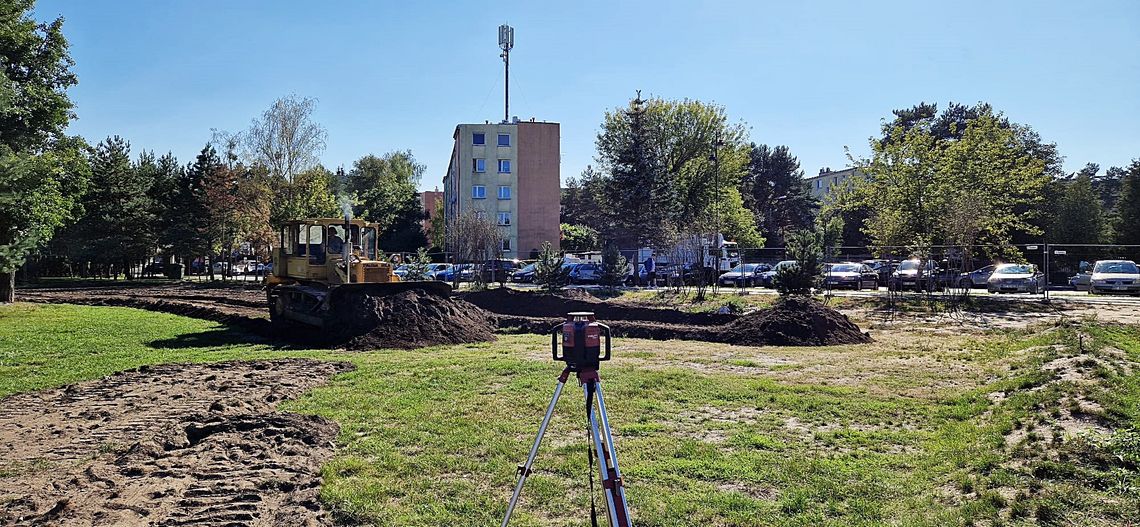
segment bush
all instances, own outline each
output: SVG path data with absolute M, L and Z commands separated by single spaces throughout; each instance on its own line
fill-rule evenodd
M 823 254 L 823 243 L 822 234 L 808 230 L 803 230 L 789 234 L 786 241 L 786 247 L 788 258 L 796 261 L 796 265 L 789 266 L 778 269 L 773 281 L 776 288 L 780 295 L 798 294 L 803 295 L 810 294 L 813 288 L 817 286 L 821 272 L 821 262 Z
M 621 255 L 615 243 L 608 243 L 603 247 L 601 273 L 599 283 L 609 288 L 611 292 L 624 282 L 626 276 L 627 266 L 627 259 Z
M 422 247 L 418 249 L 417 253 L 414 257 L 410 257 L 406 263 L 406 268 L 407 272 L 404 279 L 408 281 L 418 281 L 425 280 L 427 272 L 428 266 L 431 262 L 430 258 L 427 254 L 426 249 Z
M 543 242 L 535 268 L 535 282 L 548 292 L 555 292 L 565 287 L 569 280 L 569 268 L 563 265 L 563 257 L 554 250 L 549 242 Z

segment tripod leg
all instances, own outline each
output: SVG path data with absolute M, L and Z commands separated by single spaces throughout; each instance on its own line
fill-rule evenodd
M 618 465 L 618 461 L 606 410 L 600 381 L 597 381 L 595 391 L 596 402 L 598 407 L 598 414 L 600 415 L 602 432 L 605 440 L 605 449 L 608 454 L 605 464 L 609 466 L 609 473 L 603 476 L 603 487 L 610 496 L 616 518 L 615 526 L 626 527 L 631 527 L 623 483 Z
M 615 503 L 614 495 L 610 490 L 610 477 L 609 456 L 604 443 L 604 437 L 600 429 L 596 412 L 591 411 L 589 415 L 589 425 L 596 456 L 599 461 L 598 468 L 606 501 L 606 506 L 608 522 L 611 527 L 627 526 L 621 523 L 617 515 L 617 507 Z M 588 381 L 582 384 L 587 400 L 589 402 L 591 385 L 598 387 L 597 381 Z
M 539 446 L 553 414 L 556 405 L 569 374 L 569 369 L 565 369 L 561 374 L 556 385 L 553 396 L 549 404 L 525 464 L 518 467 L 519 479 L 511 498 L 502 523 L 502 527 L 506 527 L 519 497 L 526 479 L 530 475 L 532 467 L 538 452 Z

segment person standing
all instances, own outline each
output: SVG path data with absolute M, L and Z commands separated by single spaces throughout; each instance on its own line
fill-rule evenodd
M 646 260 L 645 259 L 644 265 L 647 277 L 648 287 L 654 288 L 656 284 L 656 268 L 655 255 L 652 251 Z

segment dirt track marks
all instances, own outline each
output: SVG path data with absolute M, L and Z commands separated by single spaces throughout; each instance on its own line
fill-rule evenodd
M 352 366 L 302 359 L 149 366 L 54 390 L 12 396 L 0 402 L 0 525 L 331 525 L 331 520 L 318 502 L 320 466 L 330 455 L 338 426 L 319 417 L 272 412 L 279 401 L 297 396 Z

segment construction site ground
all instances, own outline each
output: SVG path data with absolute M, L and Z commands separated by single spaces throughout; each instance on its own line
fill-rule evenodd
M 254 287 L 117 282 L 104 284 L 71 283 L 18 291 L 24 302 L 0 307 L 0 504 L 0 525 L 485 525 L 498 523 L 560 369 L 549 356 L 549 336 L 515 332 L 504 322 L 495 341 L 402 350 L 316 349 L 271 339 L 264 312 L 264 292 Z M 874 342 L 825 346 L 741 346 L 695 339 L 619 338 L 602 375 L 635 525 L 1125 525 L 1140 522 L 1140 430 L 1140 330 L 1131 311 L 1087 311 L 1060 304 L 996 304 L 986 301 L 950 307 L 934 302 L 889 305 L 859 298 L 828 301 L 870 335 Z M 518 525 L 588 525 L 589 500 L 581 393 L 565 391 L 515 518 Z M 603 301 L 582 297 L 605 321 L 707 328 L 741 320 L 711 311 L 749 311 L 773 300 L 723 295 L 699 304 L 653 291 Z M 494 309 L 506 320 L 551 318 L 575 303 L 535 297 Z

